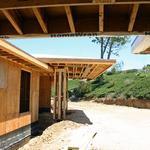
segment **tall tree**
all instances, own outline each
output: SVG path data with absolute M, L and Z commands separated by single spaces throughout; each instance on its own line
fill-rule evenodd
M 119 51 L 123 45 L 125 45 L 128 41 L 129 38 L 126 36 L 118 36 L 116 37 L 96 37 L 92 39 L 92 43 L 93 42 L 100 45 L 100 58 L 102 59 L 106 58 L 104 59 L 110 59 L 112 55 L 112 54 L 117 56 L 119 55 Z

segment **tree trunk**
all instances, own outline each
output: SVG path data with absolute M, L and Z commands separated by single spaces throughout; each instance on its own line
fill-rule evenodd
M 110 58 L 112 52 L 112 49 L 113 43 L 111 42 L 108 54 L 107 59 L 111 59 Z
M 104 57 L 103 44 L 104 44 L 103 39 L 103 37 L 101 37 L 101 59 L 105 58 Z

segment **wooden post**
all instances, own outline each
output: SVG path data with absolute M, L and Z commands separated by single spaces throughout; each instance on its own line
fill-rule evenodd
M 58 119 L 61 119 L 61 115 L 62 117 L 61 112 L 61 106 L 62 108 L 61 103 L 61 97 L 62 89 L 61 91 L 62 87 L 62 71 L 59 71 L 59 83 L 58 87 L 59 85 L 58 98 Z
M 67 118 L 66 117 L 66 91 L 67 93 L 66 88 L 66 70 L 64 70 L 63 77 L 63 119 Z
M 57 76 L 56 71 L 55 69 L 54 76 L 54 97 L 53 110 L 53 119 L 56 119 L 56 97 L 57 93 L 56 80 L 56 74 Z
M 68 75 L 66 78 L 66 112 L 68 109 L 68 96 L 69 98 L 68 93 Z

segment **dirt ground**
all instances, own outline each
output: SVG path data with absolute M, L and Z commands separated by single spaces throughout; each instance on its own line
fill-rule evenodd
M 71 141 L 73 136 L 77 134 L 76 130 L 87 128 L 92 128 L 98 133 L 95 137 L 91 142 L 91 149 L 94 150 L 150 150 L 150 109 L 139 109 L 130 107 L 100 104 L 91 102 L 69 102 L 69 112 L 67 116 L 67 120 L 54 124 L 46 129 L 41 136 L 34 138 L 27 143 L 24 147 L 20 148 L 20 150 L 66 150 L 67 146 Z M 81 138 L 76 136 L 77 140 Z

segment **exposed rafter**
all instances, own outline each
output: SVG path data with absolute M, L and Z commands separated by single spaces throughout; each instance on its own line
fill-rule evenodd
M 92 78 L 93 74 L 95 74 L 96 71 L 99 67 L 99 65 L 95 65 L 94 69 L 92 70 L 88 76 L 88 78 Z
M 65 6 L 65 9 L 68 21 L 70 28 L 71 32 L 74 33 L 75 33 L 75 27 L 72 14 L 70 6 Z
M 41 8 L 33 8 L 33 11 L 42 29 L 44 33 L 48 33 L 47 24 L 46 26 L 46 21 L 45 21 L 40 9 Z
M 85 78 L 87 76 L 91 69 L 90 65 L 88 65 L 83 73 L 82 77 Z
M 17 16 L 16 17 L 15 13 L 11 14 L 9 10 L 2 10 L 2 11 L 5 16 L 9 21 L 14 28 L 17 32 L 17 33 L 22 35 L 23 33 L 21 29 L 19 20 Z
M 102 4 L 100 5 L 99 6 L 99 31 L 102 32 L 104 31 L 104 5 Z
M 133 29 L 136 18 L 138 12 L 139 6 L 139 4 L 134 4 L 132 10 L 130 17 L 129 25 L 128 26 L 128 30 L 130 33 Z

